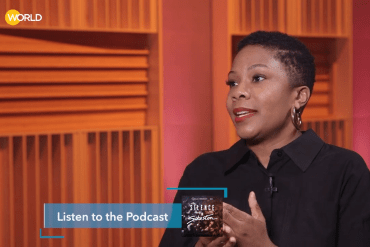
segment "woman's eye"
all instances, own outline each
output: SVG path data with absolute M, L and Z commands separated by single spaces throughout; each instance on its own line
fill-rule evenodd
M 265 79 L 265 77 L 261 76 L 257 75 L 259 76 L 254 76 L 253 78 L 253 82 L 259 82 Z
M 233 87 L 237 85 L 238 84 L 234 81 L 226 81 L 226 85 L 230 86 L 228 87 Z

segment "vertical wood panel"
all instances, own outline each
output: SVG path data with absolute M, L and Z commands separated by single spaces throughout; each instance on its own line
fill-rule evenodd
M 302 31 L 303 33 L 307 33 L 308 32 L 307 27 L 307 0 L 303 0 L 301 1 L 302 5 L 302 9 L 301 13 L 302 17 L 302 29 L 303 27 Z
M 14 163 L 13 154 L 13 150 L 14 146 L 13 140 L 13 136 L 9 136 L 9 186 L 9 191 L 10 197 L 9 195 L 10 206 L 9 210 L 10 216 L 10 222 L 9 226 L 10 230 L 10 241 L 11 247 L 15 247 L 15 212 L 14 207 L 15 209 L 14 192 L 14 174 L 13 161 Z
M 340 121 L 339 124 L 339 126 L 337 132 L 338 140 L 337 138 L 338 142 L 338 146 L 339 145 L 343 147 L 344 143 L 344 136 L 343 132 L 344 128 L 344 121 Z
M 319 1 L 319 31 L 321 34 L 324 33 L 324 25 L 325 27 L 324 18 L 324 5 L 325 1 Z
M 60 203 L 68 203 L 67 198 L 68 189 L 67 188 L 67 174 L 66 170 L 67 166 L 65 156 L 66 155 L 65 148 L 65 134 L 61 134 L 60 137 L 60 160 L 61 164 L 60 169 L 61 175 L 60 173 L 61 181 L 61 199 Z M 67 237 L 67 232 L 66 228 L 62 228 L 61 235 Z M 62 245 L 63 247 L 67 247 L 67 243 L 66 241 L 62 241 Z
M 130 185 L 130 203 L 134 203 L 135 201 L 135 180 L 134 154 L 134 131 L 132 130 L 131 129 L 129 133 L 130 149 L 130 162 L 129 166 L 130 180 L 129 179 Z M 131 246 L 135 246 L 136 242 L 135 235 L 135 229 L 130 229 L 130 236 Z
M 140 171 L 141 193 L 140 191 L 141 197 L 141 203 L 147 203 L 147 195 L 146 197 L 147 189 L 147 181 L 146 172 L 148 168 L 146 166 L 146 155 L 144 135 L 144 131 L 142 130 L 141 129 L 139 133 L 140 137 Z M 148 241 L 147 236 L 147 229 L 143 228 L 141 230 L 141 235 L 142 245 Z
M 52 171 L 52 137 L 49 133 L 47 136 L 47 178 L 48 198 L 48 203 L 53 203 L 53 193 L 52 188 L 53 190 Z M 49 235 L 53 236 L 54 235 L 53 232 L 54 232 L 52 228 L 51 227 L 48 231 Z M 49 246 L 53 246 L 53 239 L 49 239 Z
M 260 25 L 260 29 L 264 29 L 265 27 L 265 22 L 264 9 L 265 5 L 264 7 L 264 0 L 261 0 L 259 1 L 260 5 L 260 19 L 259 21 Z
M 336 22 L 337 34 L 342 34 L 342 22 L 341 17 L 342 17 L 341 15 L 342 11 L 341 4 L 341 0 L 337 0 L 339 1 L 336 1 Z
M 6 10 L 9 10 L 10 8 L 10 0 L 5 0 L 6 2 Z
M 246 1 L 242 0 L 240 2 L 240 10 L 236 12 L 236 19 L 239 20 L 238 22 L 239 26 L 234 29 L 238 32 L 243 31 L 247 31 L 247 21 L 246 16 L 247 18 L 247 12 Z
M 44 228 L 41 224 L 43 217 L 43 203 L 85 203 L 90 201 L 92 186 L 97 194 L 107 191 L 108 198 L 106 202 L 121 202 L 125 200 L 126 188 L 130 189 L 127 199 L 131 197 L 131 202 L 156 203 L 161 202 L 161 184 L 158 152 L 159 148 L 157 127 L 153 128 L 139 128 L 128 131 L 111 132 L 113 131 L 97 132 L 93 135 L 86 132 L 75 132 L 71 134 L 62 133 L 28 134 L 13 138 L 9 142 L 12 146 L 5 148 L 7 155 L 0 151 L 0 159 L 1 163 L 8 155 L 11 163 L 5 163 L 9 169 L 10 194 L 21 198 L 20 203 L 12 197 L 8 207 L 13 206 L 22 212 L 13 229 L 23 226 L 23 231 L 19 231 L 8 238 L 15 240 L 15 245 L 28 246 L 94 246 L 99 245 L 98 241 L 92 241 L 91 229 L 43 229 L 43 235 L 62 235 L 66 237 L 62 241 L 50 239 L 41 240 L 36 233 L 34 225 L 38 228 Z M 100 245 L 105 246 L 109 243 L 110 247 L 122 243 L 126 246 L 147 246 L 149 242 L 155 245 L 159 243 L 160 235 L 163 231 L 158 229 L 126 229 L 120 229 L 116 231 L 111 229 L 113 233 L 113 241 L 100 241 Z M 1 137 L 0 142 L 2 149 L 5 141 Z M 93 181 L 101 184 L 96 187 L 92 185 Z M 129 233 L 130 238 L 124 238 L 125 232 Z M 97 235 L 105 230 L 99 229 Z M 99 202 L 99 195 L 94 202 Z M 107 170 L 102 167 L 103 162 Z M 16 171 L 17 177 L 13 177 Z M 34 217 L 30 213 L 34 211 Z M 12 189 L 12 185 L 17 187 Z
M 105 27 L 110 27 L 111 25 L 111 16 L 109 14 L 109 0 L 104 0 L 105 6 Z
M 157 1 L 155 0 L 150 0 L 150 27 L 151 31 L 156 31 L 157 29 L 158 22 L 157 19 L 158 12 L 157 11 Z
M 342 19 L 344 27 L 344 34 L 349 35 L 351 34 L 350 26 L 350 22 L 346 20 L 345 16 L 346 17 L 348 17 L 348 19 L 352 20 L 352 12 L 351 14 L 352 6 L 352 2 L 348 0 L 343 0 L 343 12 Z
M 116 21 L 117 25 L 117 28 L 121 28 L 122 27 L 121 24 L 122 21 L 121 16 L 121 11 L 120 13 L 121 7 L 121 1 L 119 0 L 115 0 L 116 2 L 116 11 L 117 23 Z
M 316 2 L 315 0 L 311 0 L 311 8 L 310 12 L 311 18 L 311 31 L 312 33 L 316 33 L 317 32 L 316 27 L 316 11 L 315 6 L 316 8 Z
M 256 17 L 255 13 L 256 9 L 256 4 L 255 0 L 251 0 L 251 7 L 250 11 L 251 19 L 251 31 L 255 31 L 256 29 Z
M 152 172 L 152 182 L 153 184 L 151 194 L 152 192 L 152 202 L 154 203 L 158 203 L 162 202 L 160 193 L 161 194 L 163 190 L 162 188 L 163 188 L 162 184 L 160 181 L 161 173 L 163 169 L 162 170 L 160 166 L 159 165 L 158 159 L 159 161 L 158 152 L 158 134 L 156 129 L 153 129 L 152 134 L 151 142 Z M 156 228 L 154 229 L 153 230 L 153 242 L 155 243 L 159 243 L 160 241 L 160 230 Z M 155 187 L 159 186 L 159 188 Z
M 36 192 L 35 190 L 36 195 L 35 200 L 36 198 L 35 206 L 36 204 L 36 213 L 35 211 L 36 217 L 36 226 L 37 230 L 44 227 L 42 226 L 41 219 L 42 215 L 40 211 L 41 211 L 42 206 L 41 201 L 41 183 L 40 168 L 41 170 L 40 161 L 40 135 L 36 135 L 35 138 L 35 170 Z M 37 237 L 36 240 L 36 247 L 40 247 L 41 245 L 41 238 Z
M 119 177 L 118 182 L 119 202 L 120 203 L 124 203 L 124 184 L 123 186 L 124 179 L 123 172 L 124 174 L 123 157 L 124 152 L 123 147 L 123 132 L 119 130 L 118 135 L 118 173 Z M 124 229 L 122 228 L 120 229 L 119 230 L 119 246 L 124 246 Z
M 112 175 L 112 146 L 111 148 L 112 142 L 112 133 L 113 132 L 109 131 L 107 133 L 107 176 L 108 174 L 107 181 L 107 189 L 108 199 L 107 203 L 112 203 L 113 201 L 113 197 L 112 192 L 113 194 L 112 187 L 113 178 Z M 111 228 L 109 228 L 108 231 L 108 242 L 109 246 L 113 246 L 113 233 Z
M 95 144 L 96 164 L 96 199 L 97 203 L 102 203 L 101 198 L 101 174 L 100 155 L 100 134 L 101 133 L 97 132 L 95 134 Z M 102 235 L 100 230 L 98 230 L 97 233 L 97 245 L 98 247 L 102 247 Z
M 326 15 L 327 23 L 327 27 L 328 33 L 333 33 L 332 28 L 332 17 L 333 13 L 331 4 L 331 0 L 327 0 L 326 2 L 327 6 L 327 11 Z
M 22 183 L 23 185 L 23 235 L 23 246 L 28 247 L 28 229 L 29 231 L 28 222 L 28 200 L 27 196 L 28 192 L 27 188 L 28 186 L 28 181 L 27 174 L 28 176 L 27 161 L 27 141 L 26 143 L 27 136 L 23 135 L 25 136 L 20 137 L 22 138 L 22 144 L 21 153 L 22 151 L 23 179 Z
M 285 1 L 281 0 L 278 3 L 278 28 L 280 32 L 286 32 L 285 25 L 285 10 L 286 4 L 285 6 Z
M 145 12 L 144 7 L 144 0 L 138 0 L 138 5 L 139 5 L 138 9 L 138 13 L 136 14 L 138 14 L 139 24 L 139 29 L 143 30 L 144 28 L 144 10 Z
M 333 123 L 336 121 L 328 121 L 328 142 L 329 144 L 333 144 L 334 146 L 334 142 L 333 138 L 334 140 L 333 131 L 333 127 L 332 129 Z
M 78 133 L 73 134 L 73 175 L 74 181 L 73 179 L 74 187 L 74 195 L 73 202 L 76 203 L 81 203 L 80 186 L 81 188 L 80 179 L 80 162 L 79 158 L 80 158 L 79 152 L 80 147 L 79 144 L 80 138 Z M 81 233 L 80 229 L 74 229 L 74 244 L 77 246 L 82 246 L 80 233 Z
M 269 30 L 274 30 L 273 23 L 273 12 L 277 10 L 274 10 L 273 7 L 273 0 L 269 0 L 268 5 L 268 10 L 269 16 L 268 14 L 269 20 Z
M 35 158 L 36 154 L 35 143 L 35 138 L 34 134 L 26 137 L 26 143 L 27 155 L 26 153 L 27 161 L 27 170 L 28 191 L 27 195 L 28 205 L 27 219 L 28 223 L 27 227 L 29 228 L 28 233 L 28 246 L 36 246 L 36 238 L 38 238 L 38 233 L 37 225 L 35 228 L 36 218 L 36 211 L 37 211 L 35 199 L 36 197 L 36 180 L 35 176 L 36 170 Z

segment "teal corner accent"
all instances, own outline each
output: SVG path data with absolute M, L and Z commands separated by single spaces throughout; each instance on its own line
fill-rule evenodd
M 40 238 L 64 238 L 64 236 L 42 236 L 42 230 L 40 227 Z

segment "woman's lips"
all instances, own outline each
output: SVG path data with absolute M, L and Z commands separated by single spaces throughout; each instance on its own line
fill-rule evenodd
M 253 116 L 257 111 L 252 109 L 241 107 L 233 109 L 233 112 L 235 116 L 235 122 L 239 122 L 243 121 L 247 118 L 249 118 Z
M 248 118 L 252 117 L 255 113 L 256 112 L 252 112 L 245 115 L 243 115 L 240 117 L 236 116 L 235 118 L 235 122 L 238 122 L 236 123 L 244 121 L 247 117 Z

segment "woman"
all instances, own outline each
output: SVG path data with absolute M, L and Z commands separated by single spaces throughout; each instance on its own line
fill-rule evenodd
M 225 201 L 223 210 L 224 226 L 224 233 L 222 237 L 212 238 L 189 238 L 181 237 L 180 229 L 167 229 L 159 246 L 312 246 L 316 247 L 325 246 L 370 246 L 370 173 L 362 158 L 355 152 L 324 143 L 312 130 L 300 132 L 301 114 L 311 95 L 315 79 L 315 70 L 314 59 L 308 50 L 299 40 L 282 33 L 258 31 L 247 36 L 238 44 L 238 51 L 228 76 L 227 84 L 230 88 L 227 100 L 227 110 L 241 139 L 228 150 L 204 154 L 195 159 L 185 170 L 178 187 L 227 187 L 229 194 Z M 184 192 L 179 190 L 174 201 L 179 203 Z

